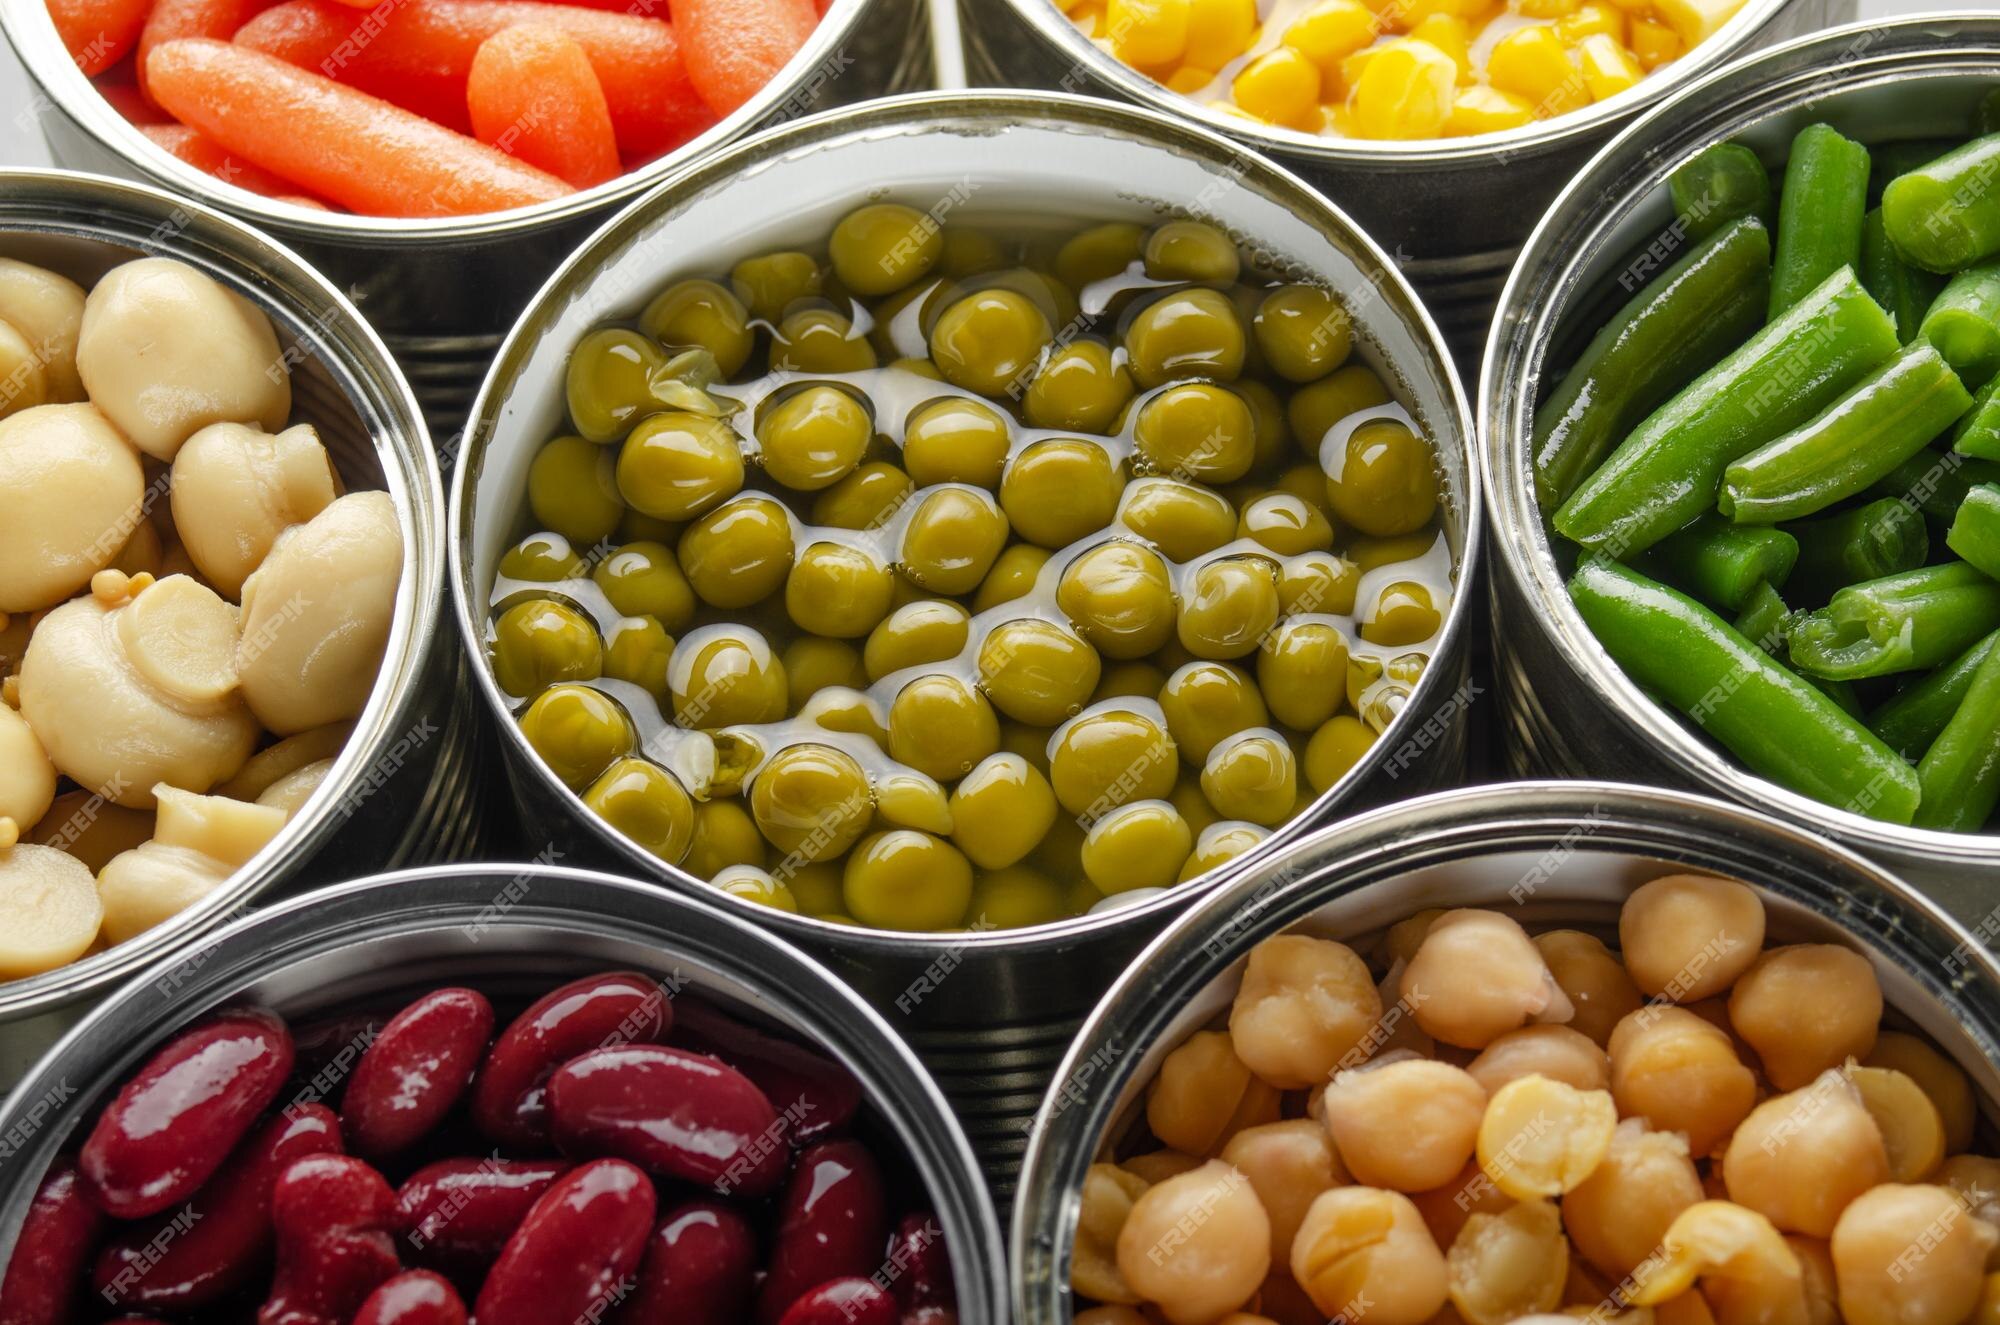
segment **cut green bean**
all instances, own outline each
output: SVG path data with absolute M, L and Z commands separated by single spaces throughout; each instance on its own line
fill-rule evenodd
M 1953 433 L 1953 450 L 1962 455 L 2000 461 L 2000 374 L 1995 374 L 1975 396 L 1973 407 L 1961 418 Z
M 1536 411 L 1533 453 L 1537 495 L 1546 510 L 1559 505 L 1630 429 L 1759 327 L 1769 297 L 1770 233 L 1756 220 L 1743 220 L 1715 232 L 1633 296 L 1593 338 L 1562 381 Z
M 1931 271 L 1948 273 L 1961 270 L 2000 252 L 2000 132 L 1973 140 L 1937 159 L 1900 174 L 1885 188 L 1882 206 L 1889 236 L 1905 259 Z
M 1934 345 L 1966 382 L 1984 385 L 2000 368 L 2000 260 L 1975 266 L 1954 276 L 1928 308 L 1920 328 L 1920 335 Z
M 1972 488 L 1957 512 L 1946 537 L 1946 545 L 1965 561 L 1989 577 L 2000 581 L 2000 486 L 1982 484 Z
M 1821 605 L 1842 587 L 1921 567 L 1929 556 L 1929 529 L 1918 508 L 1894 498 L 1881 498 L 1837 514 L 1784 526 L 1796 541 L 1801 553 L 1787 587 L 1793 601 L 1803 606 Z
M 1799 556 L 1797 539 L 1775 528 L 1734 526 L 1711 513 L 1658 543 L 1648 555 L 1649 567 L 1665 580 L 1719 611 L 1738 612 L 1760 584 L 1783 588 Z
M 1641 687 L 1661 696 L 1757 773 L 1801 794 L 1889 822 L 1908 823 L 1918 806 L 1917 772 L 1820 690 L 1775 661 L 1711 611 L 1686 596 L 1602 557 L 1585 557 L 1569 583 L 1571 599 L 1608 654 Z
M 1865 291 L 1852 271 L 1844 268 L 1642 421 L 1554 515 L 1554 528 L 1575 543 L 1622 558 L 1644 550 L 1711 508 L 1727 465 L 1769 440 L 1807 422 L 1901 348 L 1892 319 Z
M 1922 796 L 1914 823 L 1919 827 L 1960 832 L 1977 831 L 1987 823 L 2000 801 L 2000 650 L 1991 650 L 1974 674 L 1961 703 L 1917 767 Z
M 1907 345 L 1918 337 L 1923 319 L 1944 286 L 1943 278 L 1904 263 L 1888 239 L 1879 207 L 1868 213 L 1864 221 L 1859 276 L 1869 292 L 1895 319 L 1900 340 Z
M 1979 667 L 2000 643 L 2000 631 L 1977 641 L 1954 660 L 1917 678 L 1877 708 L 1869 717 L 1868 726 L 1891 747 L 1914 762 L 1931 746 L 1960 705 Z
M 1726 142 L 1709 146 L 1670 175 L 1670 191 L 1677 216 L 1691 236 L 1700 238 L 1716 232 L 1740 218 L 1755 218 L 1769 226 L 1775 215 L 1770 173 L 1752 150 L 1740 143 Z
M 1948 527 L 1971 487 L 1978 483 L 2000 481 L 2000 463 L 1925 448 L 1898 466 L 1873 487 L 1873 492 L 1915 504 L 1928 518 Z
M 1839 590 L 1827 606 L 1795 619 L 1788 637 L 1789 656 L 1797 668 L 1823 678 L 1852 680 L 1932 667 L 1960 653 L 1967 645 L 2000 626 L 2000 584 L 1962 561 L 1887 576 Z
M 1971 406 L 1971 397 L 1954 371 L 1932 344 L 1919 342 L 1876 369 L 1810 421 L 1727 466 L 1717 505 L 1724 515 L 1741 524 L 1767 524 L 1811 515 L 1869 488 L 1943 432 Z
M 1822 123 L 1802 129 L 1792 142 L 1780 197 L 1778 231 L 1774 247 L 1773 276 L 1768 317 L 1774 321 L 1814 291 L 1838 269 L 1858 267 L 1871 161 L 1867 149 Z
M 1760 581 L 1746 598 L 1733 623 L 1733 628 L 1741 635 L 1767 653 L 1777 658 L 1783 647 L 1783 629 L 1790 610 L 1785 601 L 1769 583 Z

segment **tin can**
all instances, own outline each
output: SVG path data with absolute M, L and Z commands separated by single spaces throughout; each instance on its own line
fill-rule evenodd
M 1475 788 L 1404 803 L 1315 835 L 1206 896 L 1142 954 L 1086 1020 L 1043 1107 L 1025 1161 L 1010 1239 L 1017 1322 L 1050 1325 L 1072 1319 L 1069 1269 L 1085 1172 L 1143 1117 L 1145 1091 L 1169 1051 L 1231 1004 L 1252 947 L 1303 923 L 1319 936 L 1356 941 L 1424 908 L 1495 907 L 1530 927 L 1616 928 L 1618 908 L 1633 887 L 1673 869 L 1738 877 L 1756 890 L 1765 905 L 1769 942 L 1836 942 L 1864 953 L 1876 970 L 1887 1006 L 1964 1068 L 1989 1114 L 2000 1093 L 2000 969 L 1977 939 L 1917 891 L 1862 858 L 1789 824 L 1727 804 L 1678 793 L 1606 783 L 1548 782 Z
M 1469 382 L 1476 377 L 1478 358 L 1499 292 L 1521 246 L 1545 208 L 1575 173 L 1621 126 L 1666 95 L 1751 50 L 1853 17 L 1856 0 L 1749 0 L 1720 31 L 1628 92 L 1600 104 L 1524 127 L 1469 139 L 1383 141 L 1321 136 L 1215 114 L 1130 67 L 1083 35 L 1052 0 L 960 0 L 973 79 L 1077 91 L 1129 101 L 1208 126 L 1295 172 L 1343 208 L 1368 231 L 1394 244 L 1394 257 L 1437 319 Z
M 445 521 L 441 480 L 416 399 L 382 343 L 341 294 L 290 250 L 208 207 L 139 184 L 56 171 L 0 171 L 0 253 L 50 267 L 88 285 L 110 267 L 140 255 L 166 256 L 188 263 L 259 306 L 272 320 L 292 382 L 295 416 L 315 424 L 348 489 L 383 488 L 395 497 L 405 554 L 395 616 L 376 686 L 333 770 L 310 801 L 256 858 L 198 903 L 135 939 L 45 974 L 0 984 L 0 1085 L 11 1082 L 101 994 L 232 917 L 267 892 L 354 871 L 469 853 L 479 846 L 471 731 L 477 714 L 464 696 L 462 657 L 444 624 Z M 147 501 L 166 495 L 157 483 Z
M 496 1000 L 535 997 L 563 981 L 605 969 L 633 970 L 658 978 L 670 995 L 689 990 L 725 1009 L 797 1036 L 842 1062 L 861 1082 L 874 1125 L 900 1147 L 930 1197 L 950 1253 L 965 1325 L 1004 1325 L 1004 1263 L 998 1223 L 969 1146 L 932 1079 L 880 1017 L 819 965 L 790 946 L 716 907 L 645 885 L 571 869 L 531 866 L 461 866 L 409 871 L 332 886 L 264 910 L 153 967 L 115 993 L 38 1062 L 0 1109 L 0 1246 L 11 1247 L 41 1175 L 80 1125 L 165 1038 L 222 1005 L 252 1004 L 291 1019 L 331 1017 L 393 1004 L 448 982 L 476 987 Z
M 489 215 L 431 219 L 383 218 L 307 209 L 251 193 L 189 166 L 155 145 L 105 101 L 68 55 L 41 0 L 0 0 L 0 23 L 29 73 L 37 92 L 29 113 L 59 164 L 137 178 L 248 221 L 305 256 L 358 305 L 382 334 L 417 390 L 440 448 L 456 435 L 500 338 L 555 264 L 612 214 L 684 165 L 752 132 L 834 106 L 929 83 L 931 54 L 923 0 L 832 0 L 811 37 L 779 74 L 751 100 L 682 147 L 612 181 L 545 204 Z M 629 12 L 644 16 L 662 8 L 658 0 L 638 0 Z
M 744 253 L 818 241 L 842 214 L 869 197 L 999 197 L 1018 214 L 1149 220 L 1192 211 L 1280 264 L 1317 275 L 1348 296 L 1358 335 L 1440 451 L 1443 519 L 1459 585 L 1436 656 L 1399 717 L 1383 732 L 1370 758 L 1264 846 L 1271 850 L 1353 807 L 1456 782 L 1464 769 L 1466 713 L 1479 691 L 1466 677 L 1466 616 L 1471 610 L 1480 521 L 1474 470 L 1461 450 L 1462 399 L 1445 350 L 1421 304 L 1376 244 L 1300 181 L 1202 128 L 1102 101 L 1042 94 L 934 94 L 892 99 L 791 125 L 692 166 L 608 226 L 563 267 L 512 332 L 475 407 L 453 493 L 453 580 L 466 650 L 483 657 L 496 563 L 513 538 L 529 460 L 563 419 L 563 369 L 570 346 L 597 321 L 630 313 L 671 276 L 727 268 Z M 1024 1126 L 1079 1016 L 1150 931 L 1198 889 L 1184 887 L 1130 908 L 1027 930 L 940 936 L 870 931 L 756 907 L 755 918 L 817 954 L 896 1017 L 938 1074 L 1001 1182 L 1025 1144 Z M 548 771 L 522 737 L 505 697 L 482 667 L 477 684 L 503 743 L 529 851 L 544 841 L 675 888 L 706 887 L 612 831 Z
M 1573 355 L 1610 310 L 1627 265 L 1650 261 L 1648 246 L 1678 232 L 1666 182 L 1672 168 L 1710 143 L 1737 138 L 1777 158 L 1800 127 L 1822 120 L 1866 142 L 1964 134 L 1976 102 L 2000 75 L 2000 20 L 1990 15 L 1941 15 L 1844 28 L 1775 49 L 1688 88 L 1633 125 L 1581 173 L 1528 242 L 1494 322 L 1481 390 L 1482 456 L 1493 519 L 1496 665 L 1514 771 L 1603 776 L 1689 787 L 1766 808 L 1870 856 L 1923 889 L 1989 938 L 2000 930 L 1990 890 L 2000 875 L 2000 835 L 1938 832 L 1886 824 L 1802 796 L 1752 774 L 1640 692 L 1597 642 L 1570 603 L 1542 512 L 1534 499 L 1529 457 L 1534 404 L 1544 375 Z

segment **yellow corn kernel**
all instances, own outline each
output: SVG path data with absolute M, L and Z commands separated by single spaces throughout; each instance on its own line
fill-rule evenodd
M 1256 34 L 1258 17 L 1255 0 L 1190 0 L 1185 54 L 1194 64 L 1211 69 L 1216 69 L 1243 54 L 1250 46 Z
M 1280 46 L 1254 60 L 1237 75 L 1233 84 L 1234 101 L 1240 108 L 1269 123 L 1291 124 L 1317 108 L 1321 79 L 1318 65 L 1290 46 Z
M 1172 65 L 1181 60 L 1187 48 L 1190 0 L 1109 0 L 1103 34 L 1112 44 L 1118 58 L 1129 65 L 1146 68 Z
M 1298 51 L 1326 71 L 1336 70 L 1341 61 L 1370 44 L 1381 30 L 1376 13 L 1360 0 L 1321 0 L 1284 30 L 1283 44 Z
M 1357 85 L 1366 66 L 1386 46 L 1374 44 L 1340 60 L 1336 85 L 1344 94 L 1337 99 L 1330 96 L 1324 99 L 1331 104 L 1344 104 L 1352 99 L 1347 95 Z
M 1691 47 L 1711 36 L 1741 8 L 1743 0 L 1655 0 L 1654 8 L 1659 18 L 1675 31 L 1685 45 Z
M 1631 25 L 1629 45 L 1642 69 L 1649 72 L 1679 57 L 1685 49 L 1678 35 L 1666 26 L 1650 19 L 1635 19 Z
M 1578 7 L 1579 0 L 1519 0 L 1518 11 L 1526 17 L 1540 19 L 1561 19 L 1574 13 Z
M 1594 0 L 1580 6 L 1575 13 L 1557 22 L 1558 35 L 1568 44 L 1578 44 L 1586 37 L 1600 33 L 1611 37 L 1621 45 L 1626 44 L 1626 17 L 1615 5 Z
M 1214 82 L 1216 76 L 1213 71 L 1190 65 L 1185 65 L 1175 71 L 1165 80 L 1165 84 L 1169 89 L 1184 95 L 1193 95 L 1200 92 Z
M 1603 101 L 1636 85 L 1644 75 L 1632 55 L 1612 38 L 1603 34 L 1593 34 L 1577 44 L 1576 50 L 1586 87 L 1593 101 Z
M 1444 128 L 1445 136 L 1469 136 L 1515 128 L 1533 122 L 1532 109 L 1526 101 L 1500 89 L 1488 86 L 1474 86 L 1458 90 Z
M 1518 29 L 1496 43 L 1489 56 L 1486 73 L 1491 84 L 1527 100 L 1536 118 L 1545 118 L 1588 105 L 1588 93 L 1580 71 L 1552 27 L 1540 25 Z
M 1388 43 L 1370 56 L 1354 86 L 1352 104 L 1358 129 L 1363 136 L 1381 139 L 1433 138 L 1441 132 L 1451 107 L 1459 69 L 1448 54 L 1426 41 L 1407 38 Z
M 1462 85 L 1471 82 L 1472 74 L 1469 52 L 1471 37 L 1469 27 L 1463 19 L 1444 13 L 1434 13 L 1417 24 L 1411 31 L 1411 38 L 1428 42 L 1450 56 L 1457 67 L 1457 82 Z

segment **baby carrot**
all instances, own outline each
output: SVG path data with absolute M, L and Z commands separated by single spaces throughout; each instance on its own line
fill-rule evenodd
M 201 37 L 228 40 L 241 25 L 267 4 L 269 0 L 154 0 L 138 39 L 135 64 L 139 89 L 150 99 L 146 74 L 146 61 L 152 49 L 165 42 L 182 38 Z
M 547 201 L 571 192 L 561 181 L 493 149 L 370 96 L 293 67 L 276 58 L 228 43 L 193 38 L 156 47 L 149 58 L 149 76 L 155 96 L 175 117 L 213 139 L 226 150 L 359 212 L 392 216 L 440 216 L 486 212 Z
M 146 137 L 178 159 L 223 181 L 257 194 L 275 197 L 301 194 L 302 190 L 299 185 L 233 156 L 218 144 L 182 123 L 142 127 L 141 131 Z
M 146 19 L 150 0 L 46 0 L 48 11 L 61 40 L 80 70 L 87 76 L 93 76 L 118 63 L 135 46 Z
M 615 177 L 622 171 L 603 90 L 582 48 L 562 30 L 539 24 L 520 24 L 497 33 L 480 45 L 470 69 L 467 100 L 476 138 L 555 175 L 581 190 Z
M 719 115 L 731 113 L 761 90 L 807 41 L 819 20 L 812 0 L 670 0 L 671 17 L 685 46 L 689 73 L 703 100 Z
M 715 121 L 689 78 L 675 30 L 664 20 L 536 0 L 399 0 L 363 14 L 326 0 L 287 0 L 257 16 L 237 32 L 235 40 L 453 127 L 468 130 L 467 81 L 478 46 L 496 33 L 520 23 L 541 23 L 563 30 L 581 46 L 599 78 L 621 152 L 630 164 L 650 159 L 688 140 Z

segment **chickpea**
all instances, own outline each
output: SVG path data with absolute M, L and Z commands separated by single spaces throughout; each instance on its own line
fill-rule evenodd
M 1473 1152 L 1487 1102 L 1486 1092 L 1465 1070 L 1443 1062 L 1405 1059 L 1338 1072 L 1328 1087 L 1321 1102 L 1325 1124 L 1346 1167 L 1360 1184 L 1406 1192 L 1425 1191 L 1449 1181 Z
M 1850 1057 L 1863 1058 L 1873 1049 L 1884 1004 L 1874 969 L 1867 959 L 1848 949 L 1832 945 L 1802 944 L 1769 949 L 1737 980 L 1729 999 L 1729 1016 L 1734 1029 L 1758 1054 L 1766 1075 L 1778 1089 L 1794 1090 Z
M 1270 1267 L 1270 1223 L 1249 1180 L 1228 1164 L 1216 1161 L 1147 1189 L 1136 1201 L 1117 1238 L 1118 1271 L 1139 1296 L 1153 1303 L 1173 1325 L 1203 1325 L 1248 1303 Z
M 1849 1325 L 1948 1325 L 1965 1320 L 1982 1299 L 1988 1255 L 2000 1240 L 2000 1231 L 1972 1214 L 1952 1191 L 1937 1186 L 1885 1184 L 1858 1197 L 1846 1207 L 1831 1235 L 1831 1249 L 1842 1312 Z
M 1413 959 L 1433 924 L 1447 912 L 1438 908 L 1427 908 L 1390 925 L 1382 937 L 1382 953 L 1391 964 L 1406 964 Z
M 1447 1264 L 1450 1299 L 1463 1320 L 1472 1325 L 1504 1325 L 1524 1315 L 1552 1310 L 1560 1302 L 1567 1275 L 1569 1248 L 1556 1207 L 1545 1200 L 1523 1201 L 1502 1214 L 1473 1214 L 1448 1250 Z
M 1485 1173 L 1474 1157 L 1447 1184 L 1411 1195 L 1438 1247 L 1449 1249 L 1473 1214 L 1501 1214 L 1517 1203 L 1498 1188 Z
M 1150 1185 L 1146 1181 L 1111 1164 L 1101 1163 L 1090 1166 L 1083 1185 L 1076 1243 L 1073 1251 L 1070 1280 L 1073 1291 L 1085 1297 L 1113 1304 L 1134 1304 L 1141 1300 L 1117 1269 L 1116 1244 L 1135 1203 Z
M 1120 1167 L 1142 1178 L 1150 1185 L 1201 1167 L 1205 1160 L 1176 1150 L 1164 1149 L 1129 1158 L 1121 1162 Z
M 1608 1152 L 1618 1120 L 1616 1108 L 1608 1091 L 1582 1090 L 1546 1077 L 1531 1074 L 1504 1085 L 1491 1096 L 1477 1130 L 1477 1153 L 1482 1168 L 1502 1191 L 1520 1201 L 1559 1196 L 1575 1188 L 1599 1167 Z
M 1352 1320 L 1365 1314 L 1372 1325 L 1424 1325 L 1445 1305 L 1448 1295 L 1448 1265 L 1408 1195 L 1364 1187 L 1339 1187 L 1319 1195 L 1310 1208 L 1291 1248 L 1290 1263 L 1294 1278 L 1326 1317 Z
M 1570 1001 L 1575 1012 L 1567 1025 L 1602 1047 L 1606 1044 L 1617 1021 L 1644 1004 L 1643 996 L 1619 959 L 1595 936 L 1576 930 L 1554 930 L 1535 936 L 1535 943 L 1556 982 Z
M 1303 1118 L 1261 1125 L 1238 1132 L 1222 1150 L 1220 1158 L 1248 1178 L 1271 1224 L 1271 1253 L 1274 1263 L 1283 1264 L 1311 1202 L 1321 1193 L 1350 1180 L 1325 1128 L 1313 1119 Z
M 1757 1106 L 1736 1129 L 1722 1160 L 1722 1172 L 1730 1199 L 1767 1216 L 1779 1229 L 1822 1238 L 1829 1236 L 1842 1210 L 1857 1196 L 1891 1178 L 1883 1135 L 1864 1106 L 1858 1089 L 1838 1070 L 1829 1070 L 1805 1088 L 1773 1097 Z
M 1504 1033 L 1489 1044 L 1466 1068 L 1490 1095 L 1516 1079 L 1534 1074 L 1562 1082 L 1579 1090 L 1590 1091 L 1609 1089 L 1609 1058 L 1605 1051 L 1578 1031 L 1563 1025 L 1536 1025 Z
M 1675 1219 L 1685 1210 L 1705 1199 L 1702 1184 L 1683 1134 L 1649 1130 L 1643 1119 L 1631 1118 L 1618 1124 L 1603 1160 L 1591 1174 L 1562 1197 L 1561 1206 L 1566 1226 L 1580 1256 L 1604 1275 L 1621 1281 L 1656 1249 Z
M 1563 1022 L 1572 1011 L 1535 946 L 1516 921 L 1494 912 L 1463 908 L 1446 913 L 1434 923 L 1403 974 L 1400 993 L 1413 1007 L 1415 1019 L 1425 1032 L 1444 1043 L 1479 1050 L 1504 1033 L 1536 1019 Z
M 1970 1148 L 1978 1112 L 1970 1083 L 1963 1071 L 1923 1039 L 1903 1032 L 1882 1031 L 1864 1061 L 1867 1066 L 1897 1069 L 1914 1080 L 1922 1088 L 1940 1114 L 1944 1130 L 1946 1154 L 1957 1155 Z
M 1841 1070 L 1858 1093 L 1860 1101 L 1879 1130 L 1885 1145 L 1889 1171 L 1887 1181 L 1901 1183 L 1926 1181 L 1945 1159 L 1944 1123 L 1939 1111 L 1912 1077 L 1892 1069 L 1848 1065 Z
M 1255 1076 L 1234 1051 L 1229 1034 L 1213 1031 L 1198 1032 L 1166 1056 L 1147 1096 L 1147 1122 L 1154 1135 L 1164 1144 L 1189 1154 L 1205 1156 L 1217 1155 L 1230 1138 L 1243 1129 L 1278 1120 L 1278 1091 Z
M 1804 1278 L 1797 1256 L 1770 1221 L 1759 1213 L 1724 1201 L 1706 1200 L 1689 1207 L 1674 1219 L 1662 1240 L 1660 1252 L 1636 1268 L 1624 1297 L 1631 1304 L 1645 1306 L 1664 1302 L 1699 1285 L 1719 1325 L 1746 1325 L 1767 1321 L 1805 1321 L 1806 1313 Z
M 1689 1004 L 1726 991 L 1751 966 L 1764 946 L 1765 910 L 1755 891 L 1738 881 L 1698 875 L 1672 875 L 1650 881 L 1632 892 L 1620 910 L 1619 937 L 1625 964 L 1638 988 L 1647 994 Z
M 1383 1004 L 1364 961 L 1346 944 L 1292 933 L 1264 940 L 1251 951 L 1231 1010 L 1229 1027 L 1237 1055 L 1262 1079 L 1282 1089 L 1301 1089 L 1324 1081 L 1358 1049 L 1382 1019 Z
M 1611 1089 L 1621 1115 L 1644 1117 L 1655 1129 L 1685 1133 L 1693 1155 L 1707 1158 L 1749 1113 L 1757 1097 L 1756 1075 L 1742 1063 L 1728 1035 L 1695 1013 L 1681 1008 L 1653 1005 L 1622 1018 L 1610 1039 Z

